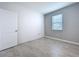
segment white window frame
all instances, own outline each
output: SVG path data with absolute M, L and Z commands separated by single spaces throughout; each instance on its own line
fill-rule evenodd
M 52 30 L 63 30 L 63 14 L 58 14 L 53 16 L 52 17 Z M 58 24 L 58 25 L 57 26 L 57 24 Z

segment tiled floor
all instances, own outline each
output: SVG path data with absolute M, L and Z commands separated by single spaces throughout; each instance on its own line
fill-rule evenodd
M 77 57 L 78 56 L 79 58 L 79 46 L 71 44 L 66 43 L 59 41 L 54 40 L 50 39 L 42 38 L 37 40 L 36 40 L 24 43 L 12 48 L 8 49 L 5 50 L 0 52 L 0 57 Z

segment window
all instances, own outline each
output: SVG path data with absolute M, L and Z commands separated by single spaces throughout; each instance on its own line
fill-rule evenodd
M 63 28 L 62 24 L 63 26 L 62 21 L 62 14 L 57 14 L 59 15 L 52 16 L 52 30 L 62 30 L 62 26 Z

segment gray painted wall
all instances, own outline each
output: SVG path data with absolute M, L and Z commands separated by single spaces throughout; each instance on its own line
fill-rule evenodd
M 73 41 L 74 42 L 78 42 L 79 44 L 79 3 L 74 4 L 72 5 L 59 10 L 49 13 L 45 15 L 44 14 L 45 20 L 44 19 L 45 22 L 45 36 L 49 36 L 62 39 L 65 40 Z M 64 24 L 63 23 L 64 27 L 63 31 L 53 31 L 52 28 L 52 21 L 51 23 L 52 19 L 52 16 L 58 14 L 61 13 L 63 14 L 63 18 Z

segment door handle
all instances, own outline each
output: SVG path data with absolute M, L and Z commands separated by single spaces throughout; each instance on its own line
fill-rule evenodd
M 15 30 L 15 32 L 18 32 L 18 30 Z

